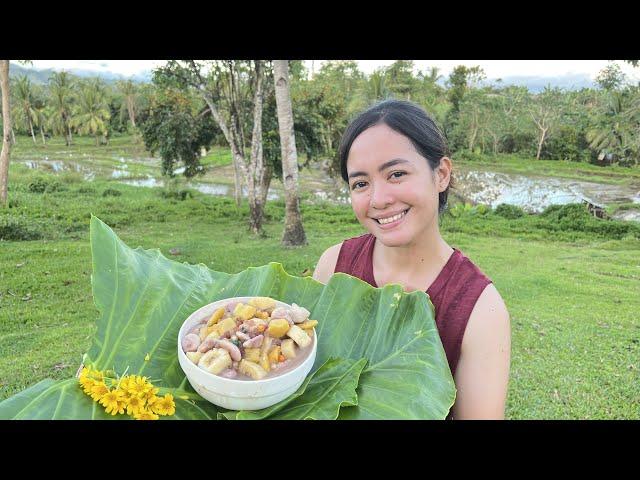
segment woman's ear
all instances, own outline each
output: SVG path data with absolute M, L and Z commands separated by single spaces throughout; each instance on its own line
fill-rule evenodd
M 445 191 L 448 187 L 451 179 L 452 163 L 450 159 L 446 156 L 441 158 L 439 166 L 436 169 L 438 191 L 441 192 Z

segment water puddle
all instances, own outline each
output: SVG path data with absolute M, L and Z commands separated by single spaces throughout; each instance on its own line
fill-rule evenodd
M 639 186 L 612 185 L 556 178 L 544 177 L 538 178 L 487 171 L 458 171 L 455 180 L 455 192 L 467 201 L 477 204 L 486 204 L 494 208 L 501 203 L 505 203 L 519 206 L 526 211 L 534 213 L 540 212 L 550 205 L 555 204 L 580 203 L 586 201 L 599 205 L 606 205 L 614 203 L 636 201 L 640 198 Z

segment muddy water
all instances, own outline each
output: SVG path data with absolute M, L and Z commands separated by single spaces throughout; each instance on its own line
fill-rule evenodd
M 488 171 L 457 171 L 455 192 L 466 201 L 476 204 L 485 204 L 494 207 L 502 203 L 517 205 L 530 212 L 536 213 L 553 204 L 580 203 L 585 201 L 604 206 L 616 203 L 627 202 L 635 202 L 640 204 L 640 185 L 613 185 L 549 177 L 533 177 Z

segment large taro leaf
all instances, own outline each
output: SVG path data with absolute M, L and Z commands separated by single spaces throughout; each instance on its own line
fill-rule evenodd
M 404 293 L 399 285 L 374 288 L 358 279 L 341 273 L 334 275 L 326 286 L 308 277 L 302 278 L 288 275 L 279 264 L 273 263 L 260 267 L 253 267 L 234 275 L 213 271 L 202 265 L 181 264 L 167 259 L 157 250 L 130 249 L 108 227 L 94 216 L 91 221 L 91 240 L 93 260 L 92 284 L 95 302 L 101 313 L 95 338 L 85 360 L 98 368 L 133 372 L 148 376 L 159 386 L 174 389 L 198 401 L 177 399 L 176 418 L 214 418 L 228 415 L 197 396 L 189 384 L 177 361 L 177 334 L 184 319 L 201 306 L 220 299 L 237 296 L 269 296 L 287 303 L 296 303 L 310 309 L 312 318 L 318 320 L 318 352 L 312 373 L 331 358 L 369 361 L 360 376 L 357 391 L 357 405 L 340 408 L 340 418 L 411 419 L 441 419 L 446 416 L 455 398 L 455 387 L 435 325 L 433 307 L 423 292 Z M 0 404 L 0 418 L 109 418 L 70 379 L 42 386 L 43 382 Z M 330 402 L 347 405 L 352 402 L 327 394 L 320 400 L 314 399 L 316 412 L 331 411 Z M 309 382 L 297 401 L 315 394 L 313 377 Z M 239 418 L 253 416 L 244 412 Z
M 291 396 L 275 405 L 258 411 L 238 411 L 219 412 L 218 417 L 236 420 L 276 419 L 280 420 L 293 419 L 316 419 L 333 420 L 337 418 L 341 406 L 353 406 L 357 405 L 356 389 L 360 375 L 366 363 L 366 359 L 357 360 L 329 359 L 324 365 L 306 378 L 301 388 Z

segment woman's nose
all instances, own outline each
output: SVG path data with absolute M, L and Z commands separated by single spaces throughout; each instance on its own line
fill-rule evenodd
M 385 209 L 389 205 L 390 205 L 395 201 L 389 189 L 384 185 L 375 185 L 371 190 L 370 202 L 370 206 L 375 209 Z

